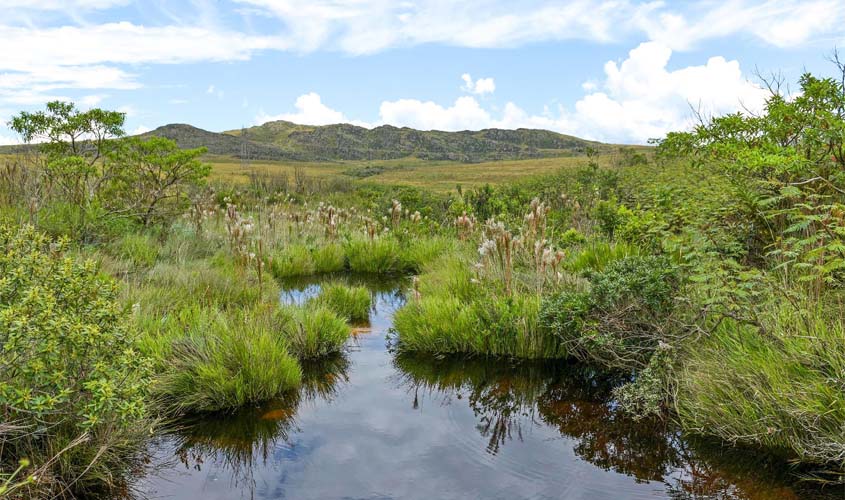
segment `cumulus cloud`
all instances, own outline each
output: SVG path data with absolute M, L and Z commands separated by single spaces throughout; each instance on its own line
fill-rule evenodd
M 300 124 L 313 125 L 325 125 L 341 123 L 351 123 L 363 126 L 370 126 L 367 123 L 348 119 L 342 112 L 333 109 L 323 103 L 320 95 L 314 92 L 312 92 L 299 96 L 296 100 L 294 106 L 296 111 L 292 113 L 284 113 L 276 115 L 270 115 L 261 110 L 256 118 L 256 124 L 261 124 L 272 121 L 282 120 Z
M 481 95 L 495 92 L 495 83 L 492 77 L 478 79 L 474 81 L 469 73 L 464 73 L 461 77 L 465 84 L 461 88 L 465 91 L 471 93 Z
M 570 110 L 562 106 L 546 107 L 539 113 L 529 113 L 517 104 L 509 101 L 500 111 L 486 108 L 473 96 L 461 96 L 448 105 L 414 99 L 403 99 L 381 102 L 378 113 L 378 121 L 371 123 L 350 120 L 341 112 L 323 104 L 318 94 L 313 92 L 299 97 L 295 104 L 296 112 L 273 116 L 262 114 L 256 120 L 260 123 L 274 119 L 318 125 L 345 122 L 368 126 L 386 124 L 411 127 L 424 130 L 474 130 L 486 128 L 535 128 L 551 130 L 609 142 L 643 143 L 652 138 L 661 137 L 670 131 L 689 128 L 694 118 L 691 106 L 710 116 L 739 111 L 758 111 L 762 109 L 768 92 L 745 78 L 737 61 L 729 61 L 720 56 L 712 57 L 704 64 L 670 71 L 667 67 L 672 54 L 672 49 L 659 43 L 647 42 L 633 49 L 621 64 L 611 60 L 605 64 L 603 79 L 584 86 L 585 93 Z

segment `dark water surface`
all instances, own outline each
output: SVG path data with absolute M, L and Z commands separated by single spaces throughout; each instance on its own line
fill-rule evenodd
M 702 498 L 792 499 L 818 497 L 818 491 L 803 490 L 783 467 L 703 443 L 690 442 L 665 424 L 651 421 L 634 422 L 616 411 L 608 393 L 619 380 L 610 380 L 582 367 L 563 364 L 512 364 L 506 361 L 438 359 L 394 354 L 387 348 L 393 311 L 403 303 L 398 284 L 369 285 L 375 297 L 369 328 L 360 328 L 345 353 L 317 366 L 306 366 L 304 388 L 295 395 L 232 415 L 219 415 L 186 422 L 182 430 L 157 438 L 153 446 L 154 462 L 160 472 L 145 478 L 139 486 L 145 497 L 184 499 L 466 499 L 567 498 L 571 499 Z M 282 294 L 285 302 L 301 302 L 317 292 L 320 286 L 304 283 Z

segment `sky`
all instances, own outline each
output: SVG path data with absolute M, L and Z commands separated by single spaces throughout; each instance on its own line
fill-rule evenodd
M 828 60 L 835 48 L 845 48 L 845 0 L 728 0 L 724 1 L 544 0 L 217 0 L 0 0 L 0 145 L 19 141 L 6 122 L 18 112 L 39 110 L 50 100 L 74 101 L 81 109 L 97 107 L 125 112 L 127 133 L 140 133 L 168 123 L 187 123 L 212 131 L 230 130 L 278 119 L 316 125 L 346 122 L 369 127 L 386 124 L 424 129 L 541 128 L 601 141 L 637 144 L 692 125 L 695 109 L 707 115 L 761 110 L 767 97 L 758 75 L 779 74 L 793 85 L 804 71 L 832 77 L 836 69 Z

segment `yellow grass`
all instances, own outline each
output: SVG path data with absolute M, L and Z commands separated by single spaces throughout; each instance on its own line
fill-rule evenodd
M 251 170 L 262 175 L 279 176 L 286 175 L 292 180 L 297 169 L 307 177 L 324 179 L 340 176 L 357 183 L 374 183 L 388 185 L 407 185 L 442 192 L 451 191 L 459 184 L 465 187 L 505 183 L 523 178 L 552 173 L 562 168 L 576 168 L 588 164 L 585 156 L 467 163 L 444 161 L 428 161 L 411 158 L 396 160 L 327 162 L 253 161 L 246 166 L 237 158 L 215 156 L 206 159 L 213 167 L 211 179 L 247 184 Z M 386 171 L 360 179 L 344 174 L 367 167 L 384 167 Z M 613 159 L 612 155 L 599 156 L 599 164 L 609 164 Z

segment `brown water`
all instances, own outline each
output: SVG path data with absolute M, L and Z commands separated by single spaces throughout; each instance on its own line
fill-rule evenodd
M 653 421 L 634 422 L 615 409 L 609 391 L 622 380 L 608 378 L 586 368 L 563 363 L 515 364 L 500 360 L 438 359 L 394 354 L 389 348 L 392 312 L 404 302 L 397 284 L 371 285 L 375 299 L 368 329 L 361 329 L 342 355 L 306 369 L 306 381 L 297 394 L 231 415 L 218 415 L 185 421 L 182 430 L 156 438 L 152 446 L 156 472 L 138 485 L 144 497 L 157 498 L 196 499 L 465 499 L 566 498 L 570 499 L 699 498 L 787 499 L 821 497 L 821 492 L 800 485 L 782 465 L 710 444 L 691 441 L 666 424 Z M 282 300 L 299 303 L 319 290 L 318 285 L 303 284 L 283 294 Z M 845 498 L 828 490 L 826 497 Z

